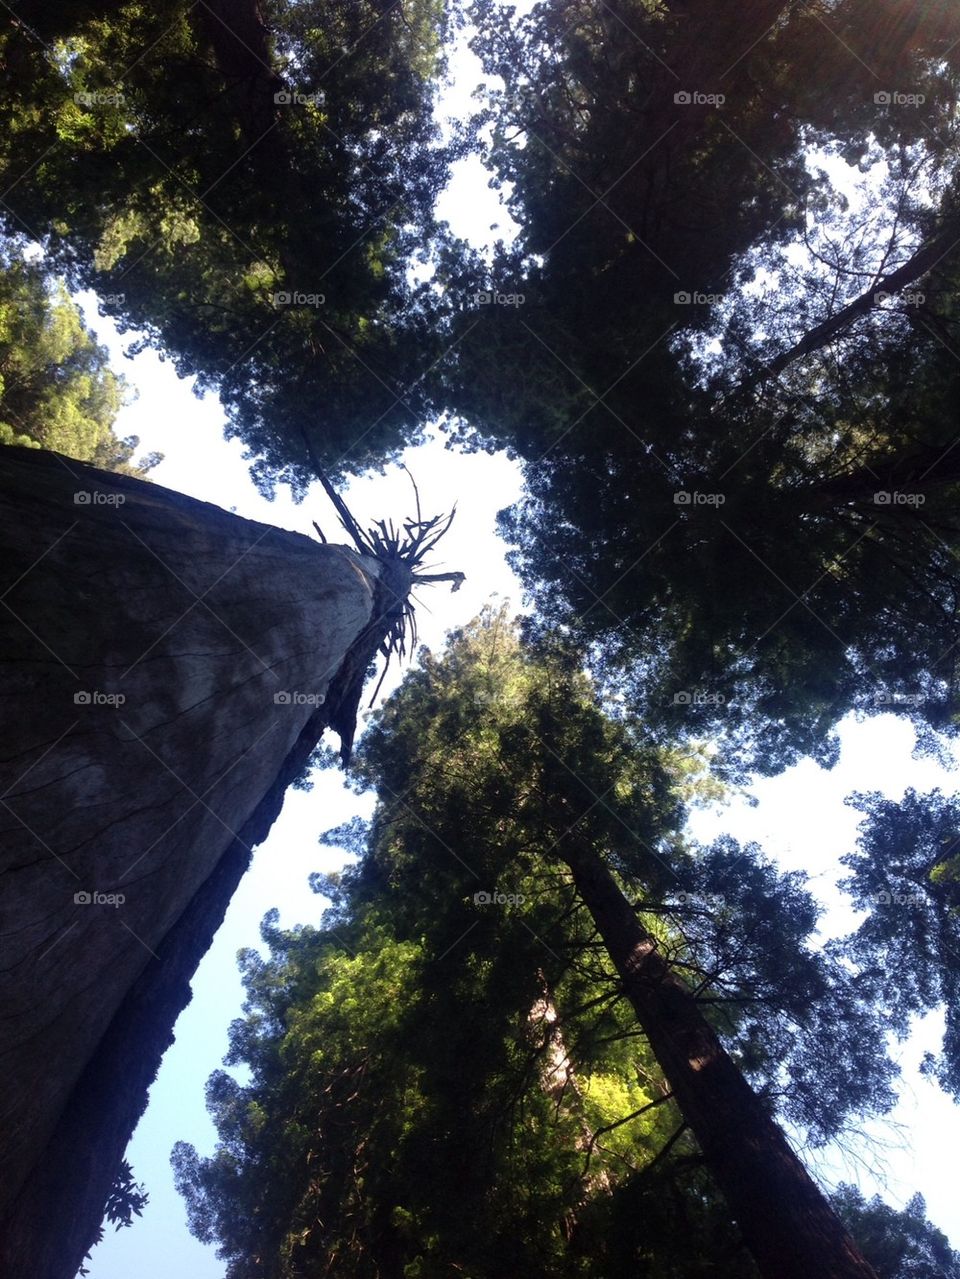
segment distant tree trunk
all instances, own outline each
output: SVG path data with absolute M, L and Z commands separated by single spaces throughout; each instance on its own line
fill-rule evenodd
M 939 489 L 960 485 L 960 444 L 955 440 L 947 444 L 917 444 L 896 455 L 874 458 L 870 465 L 825 479 L 804 489 L 798 488 L 789 494 L 803 512 L 817 513 L 833 510 L 842 505 L 857 505 L 869 511 L 872 518 L 905 526 L 915 525 L 924 512 L 913 504 L 890 502 L 889 495 L 896 492 L 934 497 Z M 877 494 L 888 494 L 877 501 Z
M 139 479 L 105 472 L 37 450 L 0 449 L 0 710 L 4 719 L 0 761 L 0 1088 L 5 1170 L 0 1188 L 0 1275 L 71 1279 L 97 1225 L 110 1182 L 180 1010 L 189 999 L 189 978 L 214 933 L 255 842 L 261 841 L 327 723 L 343 721 L 345 685 L 355 687 L 377 646 L 385 577 L 377 560 L 246 520 Z
M 577 888 L 599 930 L 643 1030 L 671 1088 L 679 1108 L 699 1144 L 707 1166 L 728 1203 L 764 1279 L 877 1279 L 788 1142 L 734 1063 L 698 1007 L 693 995 L 656 949 L 656 940 L 643 929 L 634 911 L 601 859 L 590 851 L 565 855 Z
M 254 0 L 205 0 L 199 11 L 191 13 L 201 35 L 209 42 L 218 68 L 234 101 L 237 119 L 242 131 L 245 148 L 258 147 L 268 133 L 273 134 L 264 154 L 268 156 L 281 148 L 284 163 L 289 158 L 284 135 L 276 129 L 280 116 L 274 95 L 284 90 L 284 82 L 275 69 L 270 36 L 259 4 Z

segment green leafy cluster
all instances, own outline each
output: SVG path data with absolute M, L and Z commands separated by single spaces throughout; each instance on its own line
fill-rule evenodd
M 9 242 L 0 253 L 0 443 L 47 449 L 108 469 L 142 476 L 161 459 L 155 454 L 133 463 L 137 437 L 122 439 L 114 435 L 113 424 L 125 398 L 125 381 L 110 369 L 107 350 L 96 342 L 62 281 L 52 278 L 42 262 L 25 260 Z
M 438 352 L 428 292 L 408 281 L 408 265 L 433 227 L 432 206 L 447 164 L 430 112 L 447 16 L 439 0 L 385 7 L 371 0 L 229 6 L 127 1 L 103 11 L 83 4 L 32 6 L 3 31 L 0 168 L 11 193 L 5 215 L 11 227 L 43 243 L 49 261 L 75 284 L 94 288 L 117 323 L 140 333 L 132 349 L 151 344 L 172 357 L 179 374 L 196 376 L 198 391 L 216 387 L 228 412 L 230 432 L 243 440 L 266 490 L 279 478 L 302 490 L 308 469 L 302 431 L 313 433 L 331 473 L 377 465 L 422 431 L 424 396 L 412 383 Z
M 685 4 L 541 5 L 517 23 L 487 0 L 472 7 L 480 28 L 474 43 L 488 73 L 502 79 L 483 116 L 493 138 L 485 156 L 519 226 L 518 240 L 466 271 L 455 359 L 441 367 L 462 440 L 514 449 L 525 462 L 526 495 L 500 521 L 541 623 L 593 639 L 605 677 L 667 739 L 692 730 L 723 737 L 752 767 L 777 772 L 800 753 L 835 759 L 831 728 L 847 710 L 896 709 L 940 730 L 956 723 L 957 468 L 954 444 L 960 384 L 956 362 L 958 25 L 946 6 L 904 2 L 807 4 Z M 881 283 L 925 243 L 936 244 L 907 288 Z M 876 99 L 886 80 L 910 88 L 919 105 L 894 111 Z M 469 305 L 477 290 L 522 293 L 523 306 Z M 865 304 L 830 336 L 817 325 L 861 297 Z M 836 172 L 840 158 L 871 176 L 853 194 Z
M 626 722 L 606 715 L 572 653 L 524 646 L 503 614 L 489 613 L 454 637 L 443 656 L 426 653 L 362 740 L 357 784 L 375 787 L 379 802 L 370 823 L 353 822 L 323 837 L 356 857 L 343 873 L 314 883 L 332 902 L 320 926 L 281 930 L 273 913 L 263 923 L 269 957 L 244 953 L 245 1016 L 233 1025 L 227 1064 L 250 1070 L 247 1084 L 221 1071 L 208 1084 L 208 1104 L 220 1137 L 209 1159 L 180 1143 L 173 1160 L 195 1234 L 220 1245 L 231 1279 L 331 1275 L 439 1276 L 454 1273 L 655 1277 L 755 1273 L 563 863 L 569 842 L 598 844 L 638 912 L 768 1105 L 820 1143 L 892 1102 L 884 1017 L 843 955 L 810 948 L 818 912 L 797 876 L 780 876 L 755 849 L 724 840 L 704 849 L 681 840 L 683 771 Z M 594 798 L 583 812 L 581 787 Z

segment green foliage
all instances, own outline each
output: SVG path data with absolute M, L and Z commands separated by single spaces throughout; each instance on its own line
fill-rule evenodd
M 960 814 L 960 803 L 936 791 L 922 795 L 909 788 L 899 802 L 889 801 L 877 793 L 851 796 L 850 802 L 865 813 L 857 849 L 843 860 L 854 872 L 844 885 L 851 893 L 857 906 L 869 913 L 845 947 L 884 1006 L 892 1028 L 902 1037 L 907 1035 L 912 1017 L 943 1007 L 947 1018 L 940 1060 L 927 1059 L 926 1070 L 936 1074 L 944 1088 L 960 1098 L 960 899 L 955 870 Z
M 132 459 L 138 442 L 136 438 L 120 439 L 113 433 L 113 422 L 124 401 L 125 382 L 109 368 L 107 350 L 96 342 L 61 280 L 54 279 L 42 263 L 23 259 L 9 241 L 0 252 L 0 443 L 45 448 L 108 469 L 142 476 L 161 459 L 155 454 L 135 464 Z
M 323 838 L 359 856 L 342 874 L 314 882 L 333 902 L 320 927 L 281 931 L 269 915 L 262 930 L 271 955 L 244 954 L 245 1016 L 233 1025 L 228 1063 L 251 1069 L 249 1085 L 218 1072 L 207 1087 L 220 1145 L 208 1160 L 180 1144 L 173 1159 L 195 1234 L 219 1242 L 231 1279 L 323 1274 L 437 1276 L 459 1269 L 471 1274 L 707 1276 L 721 1262 L 732 1277 L 753 1273 L 576 892 L 562 857 L 570 840 L 600 848 L 660 945 L 697 990 L 702 1008 L 768 1102 L 821 1142 L 838 1132 L 849 1115 L 882 1111 L 891 1101 L 882 1028 L 843 965 L 807 947 L 818 913 L 796 876 L 779 876 L 756 850 L 721 841 L 709 850 L 684 845 L 678 834 L 686 779 L 632 723 L 606 715 L 569 650 L 524 648 L 503 614 L 489 614 L 457 635 L 440 658 L 428 653 L 375 718 L 357 754 L 358 785 L 375 787 L 379 802 L 369 825 L 355 821 Z
M 442 366 L 449 401 L 473 445 L 503 444 L 524 458 L 527 495 L 501 521 L 544 627 L 564 626 L 597 645 L 599 670 L 669 741 L 678 734 L 720 735 L 752 766 L 776 772 L 800 752 L 835 759 L 830 728 L 849 708 L 898 710 L 941 728 L 954 724 L 958 470 L 952 452 L 960 383 L 951 349 L 957 316 L 957 11 L 900 0 L 843 0 L 827 8 L 762 0 L 736 6 L 628 3 L 601 8 L 568 0 L 510 22 L 497 4 L 477 3 L 477 51 L 506 87 L 490 94 L 488 161 L 520 227 L 517 243 L 463 269 L 457 359 Z M 943 233 L 943 246 L 903 300 L 874 303 L 774 380 L 763 368 L 930 239 Z M 840 155 L 872 172 L 861 200 L 833 186 L 825 162 Z M 911 110 L 893 110 L 874 99 L 884 75 L 921 99 Z M 472 305 L 477 290 L 524 297 L 523 305 Z
M 222 1140 L 217 1156 L 203 1163 L 183 1146 L 175 1153 L 178 1181 L 189 1197 L 192 1227 L 202 1238 L 218 1238 L 233 1275 L 308 1273 L 440 1275 L 455 1261 L 492 1276 L 513 1263 L 529 1274 L 591 1273 L 588 1260 L 565 1259 L 564 1233 L 584 1201 L 601 1193 L 667 1137 L 676 1123 L 667 1104 L 586 1152 L 588 1135 L 651 1102 L 651 1084 L 638 1082 L 637 1061 L 656 1086 L 648 1054 L 631 1039 L 629 1021 L 611 999 L 609 972 L 601 985 L 581 979 L 559 983 L 559 1003 L 599 1001 L 608 1007 L 594 1027 L 613 1041 L 573 1070 L 566 1062 L 561 1026 L 544 1000 L 543 964 L 552 958 L 529 933 L 531 914 L 489 921 L 495 935 L 482 950 L 475 945 L 448 953 L 448 924 L 437 912 L 462 910 L 461 903 L 427 884 L 401 940 L 392 926 L 373 922 L 385 909 L 369 908 L 364 921 L 281 934 L 267 921 L 271 960 L 245 960 L 246 1019 L 234 1026 L 230 1061 L 250 1064 L 254 1082 L 240 1090 L 225 1074 L 212 1078 L 207 1095 Z
M 566 1101 L 554 1081 L 546 1087 L 541 1059 L 560 1036 L 538 1016 L 536 972 L 521 981 L 508 970 L 519 949 L 479 961 L 473 952 L 445 965 L 432 940 L 398 942 L 382 927 L 369 926 L 356 951 L 340 929 L 271 934 L 272 960 L 247 969 L 247 1022 L 235 1027 L 232 1056 L 253 1066 L 253 1083 L 241 1090 L 225 1074 L 212 1078 L 207 1095 L 222 1141 L 214 1160 L 200 1162 L 187 1147 L 175 1151 L 178 1182 L 188 1195 L 194 1232 L 219 1239 L 231 1276 L 302 1273 L 440 1275 L 456 1260 L 476 1273 L 496 1274 L 512 1263 L 531 1274 L 582 1273 L 564 1259 L 564 1223 L 590 1191 L 601 1192 L 626 1160 L 618 1145 L 597 1148 L 588 1161 L 581 1149 L 585 1123 L 611 1123 L 650 1098 L 631 1078 L 634 1054 L 608 1049 L 606 1074 L 575 1078 Z M 623 1148 L 632 1156 L 663 1139 L 665 1120 L 653 1120 Z M 256 1022 L 261 1000 L 269 1007 L 266 1022 Z
M 122 327 L 138 329 L 203 389 L 219 389 L 233 434 L 243 439 L 265 490 L 279 477 L 301 490 L 309 471 L 301 433 L 306 430 L 332 474 L 379 464 L 422 430 L 424 399 L 416 378 L 439 354 L 430 292 L 409 283 L 408 266 L 432 227 L 432 205 L 446 169 L 430 113 L 446 17 L 440 0 L 384 7 L 373 0 L 339 0 L 226 6 L 169 0 L 159 6 L 126 0 L 103 10 L 80 4 L 29 5 L 2 35 L 0 170 L 6 174 L 8 223 L 43 241 L 50 261 L 74 283 L 94 288 Z
M 951 1249 L 945 1236 L 926 1219 L 925 1204 L 921 1195 L 914 1195 L 902 1211 L 893 1210 L 876 1196 L 868 1203 L 854 1187 L 842 1185 L 832 1197 L 833 1204 L 860 1245 L 866 1258 L 875 1269 L 879 1279 L 957 1279 L 960 1274 L 960 1255 Z
M 143 1186 L 135 1181 L 131 1165 L 125 1159 L 122 1160 L 109 1192 L 104 1212 L 104 1221 L 114 1225 L 116 1230 L 132 1226 L 134 1216 L 139 1216 L 150 1199 Z M 100 1243 L 104 1237 L 102 1223 L 97 1232 L 94 1244 Z M 81 1265 L 79 1275 L 87 1275 L 90 1271 Z M 91 1257 L 88 1251 L 85 1259 Z

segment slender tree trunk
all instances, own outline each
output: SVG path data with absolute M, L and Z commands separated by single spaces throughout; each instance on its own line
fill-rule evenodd
M 658 952 L 655 939 L 643 929 L 635 913 L 602 860 L 590 851 L 564 855 L 577 887 L 598 928 L 638 1018 L 686 1120 L 697 1139 L 706 1164 L 726 1198 L 764 1279 L 877 1279 L 777 1125 L 727 1053 L 688 989 Z
M 355 552 L 248 521 L 157 486 L 35 450 L 0 449 L 0 935 L 0 1092 L 5 1170 L 0 1188 L 0 1275 L 71 1279 L 98 1219 L 113 1172 L 188 990 L 191 972 L 211 939 L 254 843 L 264 837 L 292 780 L 330 719 L 339 727 L 350 695 L 373 653 L 384 602 L 381 565 Z

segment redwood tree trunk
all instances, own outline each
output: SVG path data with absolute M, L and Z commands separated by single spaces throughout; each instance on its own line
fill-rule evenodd
M 673 1092 L 681 1112 L 698 1141 L 706 1163 L 728 1203 L 764 1279 L 877 1279 L 779 1128 L 729 1056 L 691 994 L 661 955 L 601 859 L 589 851 L 565 855 L 576 885 L 599 930 L 643 1030 Z
M 301 767 L 340 698 L 343 670 L 365 669 L 382 595 L 379 564 L 351 551 L 249 521 L 142 480 L 106 473 L 47 452 L 0 448 L 0 902 L 0 1100 L 5 1165 L 0 1187 L 0 1274 L 73 1279 L 78 1243 L 95 1229 L 112 1170 L 139 1112 L 191 977 L 250 855 L 279 810 L 284 787 Z

